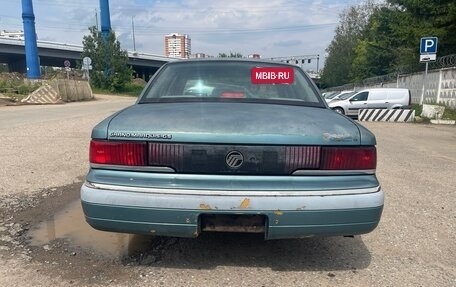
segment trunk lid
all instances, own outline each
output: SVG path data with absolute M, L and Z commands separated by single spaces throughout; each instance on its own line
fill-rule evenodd
M 213 102 L 169 103 L 137 104 L 122 111 L 112 118 L 108 127 L 108 140 L 140 140 L 191 143 L 245 145 L 360 145 L 360 131 L 355 123 L 329 109 L 312 107 L 287 105 L 250 103 Z

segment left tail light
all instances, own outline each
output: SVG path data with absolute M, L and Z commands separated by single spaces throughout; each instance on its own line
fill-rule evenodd
M 131 166 L 145 166 L 147 161 L 146 157 L 147 151 L 147 144 L 144 142 L 132 142 L 112 141 L 96 140 L 92 140 L 90 144 L 90 162 L 96 164 L 120 165 Z

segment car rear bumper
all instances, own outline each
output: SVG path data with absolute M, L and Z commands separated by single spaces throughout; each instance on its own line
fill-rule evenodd
M 202 215 L 212 215 L 216 214 L 231 215 L 261 215 L 265 217 L 265 239 L 292 238 L 314 236 L 350 235 L 367 233 L 373 230 L 378 225 L 383 208 L 384 194 L 380 187 L 351 190 L 319 191 L 309 192 L 258 192 L 191 190 L 173 189 L 139 188 L 92 184 L 86 182 L 81 189 L 81 197 L 82 205 L 87 222 L 93 227 L 100 230 L 130 233 L 152 234 L 166 236 L 189 237 L 196 237 L 201 231 L 200 219 Z

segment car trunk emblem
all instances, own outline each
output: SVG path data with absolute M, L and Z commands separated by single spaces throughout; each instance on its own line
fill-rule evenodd
M 226 161 L 227 166 L 233 169 L 237 169 L 241 167 L 243 163 L 244 159 L 242 153 L 241 153 L 238 151 L 232 151 L 227 154 L 225 159 Z

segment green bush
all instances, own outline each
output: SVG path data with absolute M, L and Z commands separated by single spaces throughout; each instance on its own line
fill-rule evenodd
M 456 109 L 452 108 L 446 107 L 442 117 L 442 119 L 456 120 Z
M 122 88 L 116 91 L 113 91 L 109 89 L 103 89 L 95 87 L 92 87 L 93 92 L 96 94 L 105 94 L 124 95 L 138 97 L 145 86 L 145 84 L 138 83 L 134 82 L 130 82 L 125 84 Z

